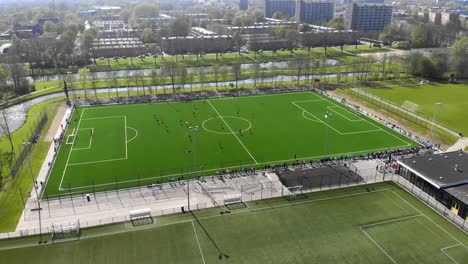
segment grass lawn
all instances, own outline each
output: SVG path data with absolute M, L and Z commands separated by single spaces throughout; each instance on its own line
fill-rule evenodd
M 463 132 L 466 136 L 468 133 L 468 122 L 466 122 L 466 109 L 468 109 L 468 101 L 465 99 L 468 98 L 468 84 L 453 84 L 431 83 L 431 84 L 397 87 L 368 89 L 367 91 L 394 103 L 400 106 L 406 101 L 409 101 L 419 105 L 418 114 L 432 120 L 436 109 L 436 103 L 441 102 L 442 104 L 440 114 L 439 123 L 457 132 Z
M 28 196 L 28 192 L 31 190 L 33 185 L 29 168 L 25 161 L 15 179 L 9 177 L 3 180 L 3 184 L 0 190 L 0 232 L 14 231 L 16 227 L 18 220 L 22 213 L 23 209 L 23 202 L 22 197 L 26 200 Z M 47 110 L 49 118 L 42 130 L 38 143 L 35 143 L 30 154 L 33 171 L 36 175 L 45 159 L 45 157 L 51 143 L 43 140 L 56 113 L 57 109 L 57 105 L 53 99 L 47 102 L 39 104 L 30 109 L 28 113 L 28 117 L 26 123 L 16 131 L 12 135 L 15 147 L 20 147 L 22 143 L 28 141 L 31 131 L 40 117 L 40 114 Z M 4 136 L 0 138 L 0 148 L 5 151 L 4 154 L 10 151 L 10 146 L 7 139 Z M 8 167 L 3 165 L 3 175 L 9 175 Z M 16 154 L 19 155 L 18 149 Z
M 0 258 L 7 263 L 138 263 L 275 263 L 391 263 L 438 263 L 468 263 L 468 236 L 415 198 L 391 183 L 380 183 L 371 185 L 307 194 L 304 200 L 289 201 L 280 198 L 246 203 L 246 208 L 234 210 L 229 214 L 221 215 L 214 209 L 157 218 L 155 224 L 132 228 L 125 224 L 82 230 L 82 238 L 76 242 L 37 245 L 37 238 L 32 238 L 0 241 Z
M 52 196 L 61 193 L 91 191 L 94 184 L 96 190 L 128 187 L 191 176 L 213 174 L 220 170 L 254 166 L 259 167 L 268 164 L 302 160 L 319 159 L 325 156 L 343 156 L 396 148 L 402 148 L 418 145 L 409 139 L 317 93 L 310 92 L 218 99 L 189 102 L 176 102 L 80 108 L 75 111 L 47 183 L 46 196 Z M 191 132 L 189 126 L 198 126 L 198 131 Z M 194 153 L 196 156 L 196 165 L 192 165 Z M 324 118 L 328 112 L 330 119 Z

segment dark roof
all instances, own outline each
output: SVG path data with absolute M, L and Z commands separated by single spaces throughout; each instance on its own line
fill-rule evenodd
M 398 162 L 398 163 L 437 188 L 444 189 L 461 185 L 468 184 L 468 153 L 459 151 L 444 153 L 427 155 L 409 158 Z
M 465 204 L 468 205 L 468 184 L 464 184 L 466 185 L 462 185 L 454 187 L 447 189 L 445 189 L 445 191 Z

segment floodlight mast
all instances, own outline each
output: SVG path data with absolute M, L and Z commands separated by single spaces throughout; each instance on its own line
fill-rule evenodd
M 193 155 L 193 160 L 194 176 L 198 175 L 197 174 L 197 156 L 196 148 L 197 146 L 196 141 L 196 137 L 195 135 L 198 130 L 198 126 L 190 126 L 189 129 L 192 135 L 192 139 Z M 190 181 L 190 177 L 188 175 L 187 180 L 187 205 L 188 211 L 191 211 L 190 206 L 190 184 L 189 186 Z
M 38 192 L 38 187 L 35 180 L 30 157 L 30 154 L 27 155 L 27 156 L 30 172 L 34 190 L 35 190 L 36 199 L 38 215 L 39 219 L 39 244 L 43 243 L 42 242 L 42 230 L 41 215 L 41 211 L 42 209 L 40 203 L 40 198 Z M 28 147 L 31 148 L 31 142 L 23 142 L 22 144 L 26 151 L 26 146 L 30 146 Z
M 434 142 L 433 143 L 435 142 L 435 132 L 436 124 L 438 121 L 440 117 L 440 113 L 442 104 L 441 102 L 438 102 L 434 105 L 436 106 L 436 110 L 434 111 L 434 115 L 432 125 L 432 138 Z
M 325 117 L 325 134 L 324 151 L 324 158 L 326 158 L 327 154 L 328 143 L 329 131 L 329 120 L 331 116 L 331 114 L 327 111 L 324 117 Z

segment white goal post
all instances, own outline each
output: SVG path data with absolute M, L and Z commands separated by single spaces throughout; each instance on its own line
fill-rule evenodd
M 224 196 L 224 205 L 228 205 L 233 204 L 242 203 L 242 195 L 240 194 L 234 194 L 232 195 L 228 195 Z
M 151 214 L 151 210 L 149 208 L 146 208 L 142 209 L 134 210 L 130 211 L 130 219 L 131 221 L 143 219 L 148 218 L 152 218 Z
M 79 238 L 80 234 L 80 223 L 78 219 L 77 221 L 73 223 L 63 224 L 52 224 L 50 230 L 51 235 L 53 240 L 57 239 L 70 238 Z

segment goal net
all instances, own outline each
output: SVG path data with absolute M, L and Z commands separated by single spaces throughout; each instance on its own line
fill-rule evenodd
M 286 190 L 283 191 L 283 197 L 287 198 L 286 199 L 291 201 L 292 200 L 300 199 L 304 198 L 303 190 L 303 186 L 301 185 L 296 185 L 298 186 L 287 187 Z
M 407 100 L 402 103 L 402 108 L 403 108 L 408 111 L 415 113 L 417 113 L 419 109 L 419 105 L 414 103 L 410 101 L 407 101 Z
M 73 223 L 63 224 L 52 224 L 50 229 L 51 231 L 52 240 L 63 239 L 79 239 L 80 233 L 80 223 L 78 219 L 77 221 Z

